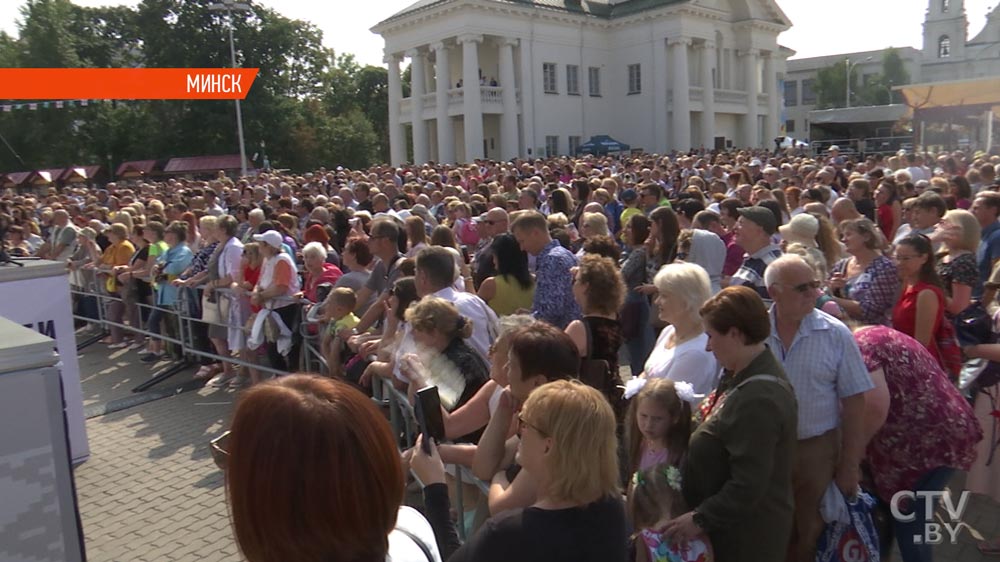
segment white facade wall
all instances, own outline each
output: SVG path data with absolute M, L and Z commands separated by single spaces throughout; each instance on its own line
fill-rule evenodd
M 608 19 L 485 0 L 454 0 L 388 20 L 372 29 L 385 38 L 387 59 L 407 64 L 405 53 L 423 59 L 425 83 L 423 99 L 405 98 L 390 107 L 390 122 L 411 123 L 415 115 L 424 119 L 426 134 L 414 139 L 415 153 L 441 159 L 448 151 L 437 131 L 437 119 L 445 112 L 438 105 L 436 54 L 443 47 L 448 51 L 447 114 L 452 123 L 454 160 L 464 162 L 479 156 L 493 159 L 544 155 L 547 137 L 558 137 L 558 153 L 568 154 L 571 136 L 583 143 L 593 135 L 607 134 L 637 149 L 660 153 L 714 144 L 715 137 L 723 137 L 733 146 L 770 146 L 769 133 L 777 128 L 781 108 L 780 89 L 766 85 L 778 81 L 785 71 L 784 53 L 777 47 L 776 36 L 789 23 L 771 0 L 706 0 L 696 3 L 667 3 L 665 7 L 624 17 Z M 498 89 L 483 88 L 480 113 L 467 116 L 466 93 L 476 94 L 477 88 L 455 88 L 469 70 L 463 60 L 468 40 L 476 40 L 478 73 L 498 81 Z M 481 119 L 485 147 L 466 141 L 468 117 L 473 125 Z M 511 49 L 514 85 L 502 83 L 504 49 Z M 556 93 L 544 91 L 544 64 L 555 64 Z M 629 64 L 640 66 L 641 91 L 629 93 Z M 578 96 L 567 93 L 567 65 L 577 66 Z M 590 95 L 589 68 L 599 68 L 600 95 Z M 713 92 L 713 112 L 704 112 L 705 76 L 711 76 L 708 90 Z M 744 70 L 751 59 L 758 79 L 750 82 Z M 390 129 L 390 137 L 411 133 L 411 126 Z M 505 130 L 518 132 L 516 142 L 503 138 Z M 516 146 L 516 154 L 503 154 L 504 147 Z M 745 91 L 755 81 L 756 92 Z M 749 123 L 757 122 L 755 136 Z M 683 64 L 687 74 L 677 74 Z M 423 108 L 414 112 L 415 102 Z M 766 67 L 771 76 L 761 75 Z

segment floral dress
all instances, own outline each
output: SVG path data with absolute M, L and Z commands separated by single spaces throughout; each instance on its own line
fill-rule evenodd
M 913 490 L 929 471 L 943 466 L 967 471 L 976 457 L 976 444 L 983 438 L 983 431 L 970 406 L 951 382 L 938 363 L 920 343 L 911 337 L 885 326 L 872 326 L 856 331 L 854 335 L 868 371 L 883 370 L 890 397 L 888 418 L 867 446 L 865 458 L 871 472 L 876 494 L 887 503 L 898 490 Z
M 978 267 L 975 257 L 972 253 L 965 253 L 947 261 L 941 259 L 937 264 L 937 272 L 943 283 L 947 294 L 953 297 L 952 285 L 956 283 L 968 286 L 973 289 L 973 293 L 977 293 L 977 285 L 980 285 Z

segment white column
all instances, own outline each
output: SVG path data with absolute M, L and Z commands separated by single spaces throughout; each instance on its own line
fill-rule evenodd
M 390 54 L 385 56 L 384 60 L 388 65 L 388 116 L 389 126 L 390 160 L 391 166 L 400 166 L 405 160 L 405 148 L 404 133 L 400 123 L 400 102 L 402 98 L 402 91 L 399 67 L 400 59 L 398 55 Z
M 747 109 L 744 125 L 744 147 L 757 147 L 759 143 L 757 97 L 759 89 L 758 70 L 758 56 L 759 52 L 755 49 L 740 51 L 742 65 L 746 74 Z
M 712 70 L 716 59 L 716 45 L 710 41 L 705 41 L 701 46 L 701 79 L 703 94 L 703 105 L 701 125 L 702 139 L 701 143 L 706 150 L 714 149 L 716 123 L 715 118 L 714 87 Z
M 534 150 L 537 146 L 535 135 L 534 110 L 535 75 L 536 69 L 533 63 L 533 49 L 530 41 L 523 41 L 519 49 L 520 57 L 520 85 L 522 101 L 521 103 L 522 145 L 527 156 L 530 150 L 531 157 L 538 157 Z
M 416 49 L 406 50 L 405 55 L 411 59 L 411 112 L 414 164 L 419 165 L 426 163 L 429 159 L 426 123 L 423 118 L 423 98 L 425 87 L 424 56 Z
M 449 97 L 448 92 L 451 87 L 450 67 L 448 47 L 442 42 L 436 42 L 431 47 L 435 52 L 436 106 L 437 136 L 438 142 L 438 160 L 442 163 L 455 163 L 454 133 L 449 112 Z
M 779 130 L 781 115 L 781 107 L 780 98 L 782 93 L 778 92 L 775 53 L 771 52 L 764 57 L 764 90 L 768 97 L 768 115 L 765 121 L 766 146 L 770 146 L 773 141 L 779 134 Z
M 517 39 L 511 38 L 504 38 L 500 40 L 499 63 L 499 82 L 502 89 L 501 94 L 503 113 L 501 117 L 501 159 L 513 159 L 519 155 L 516 90 L 513 55 L 513 48 L 517 43 Z
M 464 35 L 458 38 L 463 47 L 463 100 L 465 151 L 465 162 L 471 162 L 475 159 L 483 159 L 483 122 L 481 93 L 479 75 L 478 45 L 483 39 L 481 35 Z
M 672 147 L 676 150 L 684 152 L 689 151 L 692 145 L 690 111 L 690 84 L 687 47 L 692 43 L 690 38 L 669 38 L 668 45 L 671 49 L 671 55 L 673 84 L 672 125 L 673 138 Z
M 649 74 L 652 78 L 652 103 L 653 151 L 665 153 L 672 149 L 677 148 L 668 137 L 667 75 L 668 77 L 666 42 L 664 38 L 657 38 L 652 43 L 653 47 L 652 68 Z M 641 73 L 643 79 L 647 73 Z

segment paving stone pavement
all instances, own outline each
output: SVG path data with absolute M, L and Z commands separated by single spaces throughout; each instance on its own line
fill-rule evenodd
M 92 562 L 228 562 L 241 560 L 232 535 L 224 494 L 222 474 L 212 462 L 208 444 L 229 423 L 236 392 L 206 388 L 148 402 L 86 420 L 92 456 L 74 472 L 88 558 Z M 135 350 L 115 351 L 96 343 L 79 354 L 86 405 L 91 406 L 132 395 L 131 388 L 150 377 L 155 368 L 138 362 Z M 971 530 L 962 532 L 957 544 L 935 547 L 936 562 L 975 562 L 997 559 L 982 556 L 975 547 L 977 539 L 1000 536 L 1000 505 L 982 496 L 972 496 L 964 518 Z M 156 386 L 154 390 L 175 386 L 191 378 L 193 367 Z M 952 491 L 962 490 L 964 476 L 958 475 L 951 484 Z M 890 562 L 899 562 L 898 554 Z
M 86 420 L 92 457 L 74 471 L 88 559 L 93 562 L 154 562 L 191 561 L 224 562 L 241 560 L 232 536 L 224 494 L 222 474 L 212 462 L 208 444 L 229 422 L 235 397 L 232 392 L 207 388 L 149 402 Z M 131 388 L 149 378 L 154 369 L 137 361 L 135 351 L 112 353 L 99 343 L 83 351 L 80 358 L 85 400 L 90 405 L 131 395 Z M 169 388 L 191 378 L 193 367 L 153 388 Z

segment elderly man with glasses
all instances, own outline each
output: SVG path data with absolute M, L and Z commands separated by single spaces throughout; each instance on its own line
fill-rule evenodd
M 495 207 L 476 219 L 481 225 L 481 239 L 472 264 L 473 280 L 474 286 L 477 291 L 484 280 L 497 274 L 493 258 L 494 255 L 490 243 L 494 237 L 509 232 L 509 217 L 507 211 L 499 207 Z
M 798 562 L 815 561 L 817 541 L 825 526 L 820 510 L 820 502 L 832 481 L 847 498 L 856 495 L 861 475 L 860 465 L 865 448 L 864 433 L 865 395 L 874 385 L 850 330 L 837 319 L 815 308 L 821 285 L 813 268 L 800 256 L 786 255 L 771 262 L 765 271 L 764 280 L 773 302 L 770 312 L 772 330 L 767 343 L 784 368 L 794 388 L 798 406 L 798 439 L 792 482 L 795 501 L 795 518 L 788 560 Z

